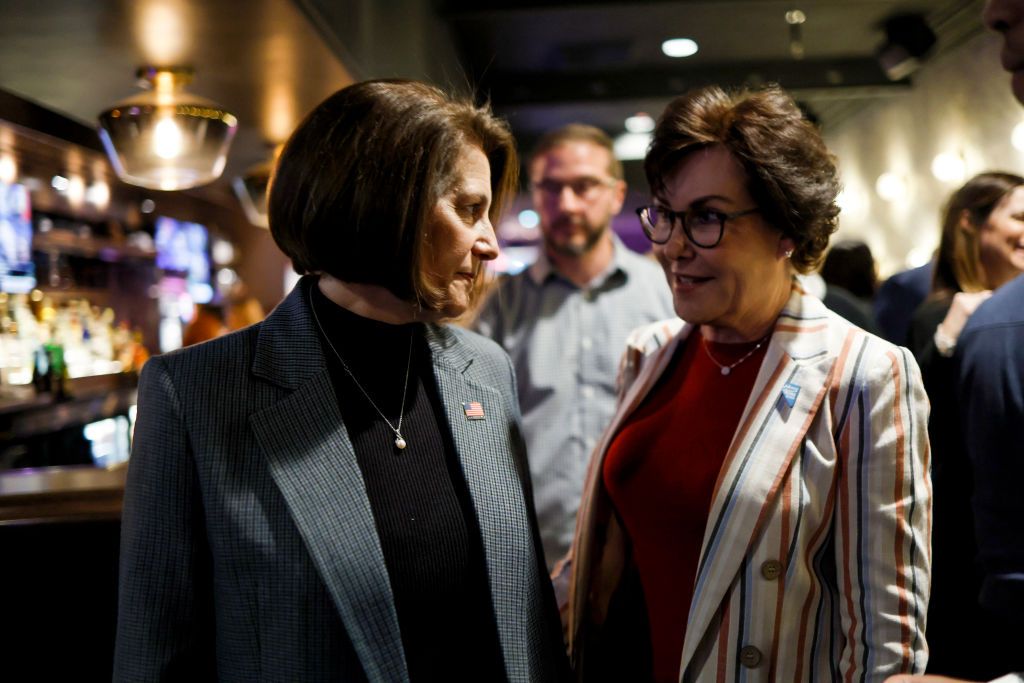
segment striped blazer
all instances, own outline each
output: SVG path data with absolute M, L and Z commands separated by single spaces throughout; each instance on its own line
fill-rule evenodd
M 680 665 L 680 681 L 778 681 L 881 681 L 891 673 L 924 671 L 928 653 L 924 635 L 929 590 L 931 505 L 927 427 L 928 405 L 917 365 L 909 352 L 861 330 L 826 309 L 822 303 L 795 286 L 776 325 L 759 372 L 716 483 L 701 551 Z M 601 475 L 605 453 L 618 430 L 657 382 L 677 348 L 694 328 L 677 319 L 634 330 L 620 365 L 619 406 L 592 459 L 579 515 L 571 565 L 568 618 L 570 653 L 577 672 L 582 672 L 589 637 L 602 620 L 625 567 L 628 543 L 612 509 Z

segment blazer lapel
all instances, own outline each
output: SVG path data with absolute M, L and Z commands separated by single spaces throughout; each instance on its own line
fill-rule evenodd
M 455 446 L 477 517 L 487 566 L 496 622 L 510 680 L 530 680 L 534 625 L 539 617 L 535 607 L 542 603 L 537 574 L 538 559 L 535 555 L 526 503 L 511 450 L 506 416 L 510 407 L 504 403 L 513 399 L 474 379 L 474 358 L 466 352 L 466 344 L 456 344 L 451 332 L 440 326 L 428 326 L 426 338 L 431 348 L 435 375 Z M 469 419 L 464 404 L 479 401 L 484 413 L 484 419 Z
M 728 452 L 714 492 L 697 573 L 680 669 L 685 671 L 735 578 L 745 557 L 771 513 L 791 464 L 827 392 L 835 356 L 828 352 L 828 318 L 824 307 L 795 289 L 777 324 L 750 397 Z
M 283 495 L 297 527 L 330 594 L 369 680 L 408 680 L 399 626 L 385 563 L 365 485 L 337 405 L 337 400 L 307 307 L 304 287 L 312 285 L 305 278 L 265 322 L 258 338 L 253 373 L 294 390 L 279 401 L 250 415 L 250 425 L 262 448 L 273 480 Z
M 694 327 L 679 320 L 674 320 L 664 328 L 652 328 L 648 337 L 629 341 L 626 351 L 626 363 L 641 363 L 640 368 L 620 366 L 620 379 L 625 378 L 624 393 L 609 424 L 605 429 L 589 463 L 581 504 L 578 513 L 569 590 L 573 610 L 569 615 L 569 637 L 570 655 L 575 657 L 578 628 L 587 621 L 585 614 L 591 607 L 589 602 L 596 593 L 602 595 L 601 606 L 606 608 L 610 585 L 592 586 L 594 563 L 601 560 L 592 555 L 600 550 L 594 541 L 605 534 L 596 531 L 604 519 L 609 506 L 600 472 L 611 441 L 627 418 L 641 403 L 660 378 L 682 341 L 686 339 Z

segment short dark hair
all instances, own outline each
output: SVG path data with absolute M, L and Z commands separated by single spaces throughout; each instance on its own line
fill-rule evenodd
M 534 160 L 560 145 L 572 142 L 583 142 L 595 145 L 608 151 L 609 155 L 609 172 L 614 179 L 621 180 L 625 177 L 622 162 L 615 156 L 614 143 L 610 136 L 602 130 L 590 125 L 578 123 L 571 123 L 546 133 L 541 137 L 533 149 L 527 162 L 531 166 Z
M 942 232 L 933 275 L 932 295 L 949 296 L 961 291 L 974 292 L 989 289 L 981 265 L 980 244 L 978 231 L 1001 200 L 1017 187 L 1024 185 L 1024 177 L 1004 172 L 984 172 L 973 177 L 951 195 L 943 210 Z M 961 218 L 966 211 L 970 229 L 962 229 Z
M 847 239 L 836 242 L 827 252 L 821 267 L 820 274 L 827 284 L 841 287 L 857 297 L 869 300 L 874 298 L 877 288 L 877 275 L 876 264 L 869 246 L 864 241 Z
M 492 199 L 489 215 L 495 226 L 505 203 L 517 187 L 518 164 L 514 141 L 507 125 L 492 114 L 489 107 L 452 97 L 433 86 L 414 81 L 394 79 L 359 82 L 334 93 L 314 109 L 293 132 L 278 158 L 269 191 L 268 210 L 271 234 L 298 273 L 325 272 L 343 281 L 384 286 L 403 300 L 416 302 L 428 310 L 442 310 L 446 291 L 428 281 L 421 269 L 421 251 L 428 240 L 426 219 L 440 197 L 451 188 L 455 165 L 464 145 L 478 146 L 490 162 Z
M 793 99 L 777 86 L 771 85 L 759 90 L 744 89 L 728 92 L 715 85 L 692 91 L 673 100 L 659 119 L 644 165 L 651 192 L 657 195 L 665 191 L 665 179 L 688 154 L 717 144 L 726 148 L 744 168 L 750 193 L 767 223 L 781 230 L 796 245 L 791 260 L 798 272 L 809 273 L 820 261 L 832 233 L 836 230 L 839 211 L 836 201 L 839 185 L 834 157 L 827 149 L 817 128 L 806 119 Z

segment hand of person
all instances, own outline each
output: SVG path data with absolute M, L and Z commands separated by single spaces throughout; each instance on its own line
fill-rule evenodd
M 952 304 L 945 318 L 939 326 L 943 328 L 943 332 L 954 340 L 958 338 L 967 321 L 981 303 L 988 299 L 992 294 L 991 289 L 978 292 L 959 292 L 954 295 Z
M 992 295 L 991 289 L 978 292 L 959 292 L 954 295 L 951 306 L 945 318 L 938 326 L 935 333 L 934 340 L 939 353 L 944 356 L 950 356 L 955 347 L 959 336 L 970 317 L 978 307 L 982 303 Z

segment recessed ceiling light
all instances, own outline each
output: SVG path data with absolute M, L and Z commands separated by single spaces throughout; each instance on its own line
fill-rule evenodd
M 622 161 L 633 160 L 641 160 L 645 158 L 647 151 L 652 139 L 651 133 L 634 133 L 628 132 L 620 135 L 613 140 L 614 157 Z
M 650 115 L 641 112 L 625 119 L 624 125 L 627 131 L 633 133 L 647 133 L 653 131 L 655 127 L 655 121 Z
M 662 50 L 664 54 L 670 57 L 678 58 L 691 56 L 697 53 L 698 49 L 698 45 L 694 40 L 687 38 L 676 38 L 667 40 L 662 43 Z

